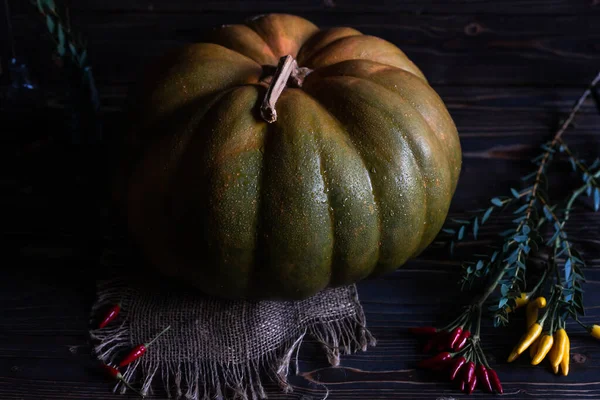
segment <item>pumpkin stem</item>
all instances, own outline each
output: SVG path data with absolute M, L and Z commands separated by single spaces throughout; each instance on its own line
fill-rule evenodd
M 275 107 L 277 101 L 286 86 L 301 87 L 305 77 L 313 70 L 303 67 L 299 67 L 295 59 L 291 55 L 287 55 L 280 58 L 277 68 L 274 73 L 260 108 L 260 112 L 263 119 L 270 124 L 277 120 L 277 115 Z

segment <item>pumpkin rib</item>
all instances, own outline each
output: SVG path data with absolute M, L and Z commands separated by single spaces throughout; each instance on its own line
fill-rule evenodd
M 305 41 L 298 52 L 297 61 L 300 66 L 304 66 L 304 61 L 311 58 L 316 52 L 340 39 L 346 38 L 346 37 L 363 35 L 363 33 L 355 29 L 347 27 L 334 27 L 328 29 L 319 31 Z M 331 40 L 331 36 L 334 36 L 333 40 Z M 324 43 L 322 42 L 329 40 L 328 42 Z
M 264 249 L 266 248 L 265 241 L 266 239 L 262 232 L 264 232 L 264 221 L 266 217 L 264 197 L 265 198 L 266 185 L 265 183 L 267 174 L 265 173 L 267 160 L 265 156 L 268 143 L 273 134 L 273 124 L 266 124 L 261 150 L 262 156 L 260 180 L 257 182 L 258 186 L 257 195 L 257 214 L 255 236 L 255 245 L 253 263 L 249 270 L 249 277 L 250 287 L 249 292 L 245 294 L 250 298 L 263 296 L 270 297 L 274 295 L 270 292 L 271 287 L 263 283 L 259 265 L 260 266 L 265 264 L 265 258 Z M 260 288 L 261 293 L 254 293 L 254 288 Z
M 320 140 L 317 140 L 318 145 L 319 163 L 319 171 L 322 178 L 323 184 L 323 190 L 326 198 L 326 202 L 327 210 L 329 215 L 331 227 L 331 235 L 332 239 L 330 264 L 328 267 L 331 272 L 329 280 L 328 285 L 330 285 L 333 278 L 333 267 L 335 262 L 336 236 L 335 231 L 336 229 L 334 213 L 332 202 L 329 191 L 328 177 L 326 173 L 326 169 L 324 167 L 324 160 L 322 144 Z
M 260 194 L 259 182 L 262 178 L 262 170 L 263 156 L 260 150 L 264 144 L 267 124 L 256 117 L 256 104 L 263 91 L 259 85 L 250 85 L 233 90 L 227 97 L 225 106 L 221 107 L 208 126 L 203 127 L 205 131 L 211 132 L 209 140 L 205 145 L 205 152 L 208 181 L 208 205 L 207 226 L 215 239 L 213 245 L 217 251 L 213 268 L 218 267 L 217 275 L 219 284 L 227 288 L 230 293 L 247 293 L 251 289 L 257 242 L 255 233 L 259 212 L 260 202 L 256 199 Z M 234 113 L 237 118 L 227 118 Z
M 391 43 L 375 36 L 367 35 L 358 35 L 352 36 L 344 37 L 334 41 L 315 53 L 308 59 L 304 61 L 304 66 L 314 69 L 322 68 L 337 64 L 344 61 L 353 60 L 364 60 L 376 62 L 397 68 L 402 69 L 427 82 L 426 78 L 420 70 L 406 55 L 403 51 Z M 364 47 L 358 57 L 354 57 L 352 53 L 345 55 L 341 52 L 351 48 L 358 41 L 373 41 L 376 43 L 357 43 L 356 47 L 361 48 L 360 46 Z M 365 54 L 366 51 L 376 48 L 378 44 L 387 47 L 384 52 Z M 397 59 L 392 64 L 381 61 L 388 56 L 392 56 Z M 323 59 L 327 60 L 329 58 L 330 63 L 323 65 Z M 336 59 L 337 52 L 341 53 L 337 58 L 344 58 L 342 59 Z
M 249 26 L 244 24 L 235 24 L 233 25 L 225 25 L 216 30 L 210 39 L 210 42 L 217 44 L 236 52 L 253 60 L 259 65 L 277 65 L 277 58 L 271 48 L 259 34 Z M 242 31 L 247 30 L 245 34 Z M 245 35 L 251 35 L 251 38 Z M 243 51 L 247 52 L 246 55 Z
M 343 125 L 337 117 L 333 114 L 321 103 L 309 93 L 303 90 L 297 91 L 308 101 L 313 102 L 313 107 L 317 107 L 320 113 L 325 115 L 319 117 L 319 126 L 325 126 L 328 118 L 334 125 L 329 129 L 322 129 L 314 133 L 318 136 L 318 141 L 320 148 L 320 158 L 322 171 L 335 171 L 335 164 L 325 167 L 322 161 L 328 159 L 325 155 L 327 138 L 332 138 L 329 140 L 341 141 L 350 152 L 352 158 L 360 164 L 360 170 L 365 172 L 365 176 L 369 187 L 369 192 L 373 198 L 374 208 L 377 215 L 376 220 L 377 244 L 381 235 L 381 219 L 378 211 L 379 209 L 373 189 L 372 179 L 368 168 L 364 159 L 344 129 Z M 356 265 L 350 271 L 344 270 L 345 274 L 345 279 L 340 267 L 345 261 L 339 254 L 339 246 L 337 245 L 336 238 L 342 236 L 340 241 L 343 243 L 345 239 L 341 233 L 337 231 L 338 227 L 335 223 L 336 220 L 335 215 L 338 210 L 335 207 L 330 195 L 340 187 L 340 182 L 331 188 L 328 187 L 328 177 L 327 173 L 322 173 L 323 180 L 326 191 L 331 219 L 333 234 L 333 250 L 331 268 L 332 273 L 330 284 L 334 285 L 344 284 L 348 284 L 364 278 L 372 273 L 379 255 L 379 245 L 375 246 L 375 260 L 369 268 L 365 269 L 357 269 Z M 363 265 L 369 263 L 369 260 L 363 260 L 360 258 L 370 255 L 367 253 L 354 257 L 363 261 Z M 344 175 L 347 177 L 351 170 L 349 168 Z M 342 229 L 347 229 L 350 227 L 345 225 Z M 304 108 L 310 107 L 307 103 Z M 368 243 L 368 239 L 362 241 Z M 335 149 L 339 149 L 338 145 Z
M 343 129 L 344 125 L 338 117 L 313 95 L 303 89 L 302 93 L 314 100 L 321 108 L 337 125 L 344 134 L 347 139 L 347 143 L 353 152 L 360 161 L 365 169 L 373 197 L 373 202 L 375 205 L 375 211 L 377 215 L 377 232 L 379 232 L 379 239 L 378 241 L 380 244 L 377 249 L 377 259 L 379 259 L 379 253 L 381 245 L 381 232 L 383 227 L 379 204 L 378 197 L 373 184 L 373 178 L 370 170 L 367 166 L 367 163 L 364 156 L 353 141 L 349 134 Z
M 370 60 L 347 60 L 317 70 L 307 77 L 307 81 L 327 76 L 349 76 L 367 79 L 402 96 L 425 120 L 440 143 L 441 148 L 450 166 L 454 166 L 458 163 L 459 167 L 450 168 L 452 179 L 452 192 L 455 191 L 460 171 L 460 145 L 455 125 L 447 111 L 441 98 L 430 85 L 409 72 L 405 70 Z M 394 78 L 393 87 L 386 85 L 383 79 L 389 73 L 402 75 Z M 407 88 L 409 95 L 416 91 L 420 94 L 414 99 L 407 99 L 403 93 L 407 93 L 402 88 Z M 423 98 L 429 96 L 429 101 L 423 102 Z M 416 108 L 413 102 L 422 105 Z M 432 113 L 427 118 L 425 112 Z M 414 84 L 418 87 L 409 87 Z M 433 124 L 438 124 L 437 129 Z M 424 97 L 423 90 L 426 92 Z
M 332 227 L 333 240 L 330 285 L 335 286 L 352 283 L 371 274 L 379 255 L 379 245 L 373 247 L 375 254 L 373 263 L 369 266 L 368 252 L 352 255 L 352 249 L 348 249 L 348 234 L 354 229 L 360 229 L 356 221 L 362 221 L 362 229 L 365 229 L 364 215 L 348 219 L 347 216 L 343 226 L 337 224 L 336 214 L 343 215 L 344 210 L 350 209 L 359 198 L 349 195 L 345 198 L 350 201 L 348 207 L 338 207 L 338 202 L 333 200 L 332 195 L 353 191 L 352 185 L 342 180 L 337 182 L 337 186 L 330 185 L 331 179 L 327 171 L 331 171 L 335 177 L 335 171 L 342 169 L 337 165 L 339 161 L 332 152 L 331 145 L 329 151 L 327 141 L 337 141 L 341 139 L 352 155 L 345 158 L 348 164 L 351 157 L 360 165 L 360 170 L 365 172 L 365 177 L 373 203 L 377 207 L 371 179 L 362 157 L 354 145 L 343 131 L 342 126 L 337 119 L 319 103 L 309 97 L 317 104 L 320 110 L 335 124 L 335 128 L 321 131 L 318 139 L 320 147 L 321 172 L 324 181 Z M 380 219 L 378 213 L 375 219 L 377 226 L 375 230 L 377 234 L 375 242 L 379 244 L 380 231 Z M 352 168 L 349 163 L 346 167 L 346 172 L 343 176 L 347 179 L 351 179 Z M 369 241 L 366 236 L 360 245 L 368 245 Z M 354 257 L 348 261 L 349 254 Z M 337 151 L 342 151 L 340 147 L 336 147 Z M 331 163 L 328 167 L 326 163 Z M 366 255 L 367 259 L 363 260 Z
M 268 45 L 275 57 L 280 57 L 290 55 L 296 57 L 303 43 L 320 30 L 319 28 L 311 22 L 303 18 L 294 15 L 286 14 L 268 14 L 255 17 L 246 22 L 246 25 L 256 32 Z M 290 49 L 290 47 L 295 47 L 295 49 Z
M 437 142 L 440 148 L 443 149 L 444 145 L 429 122 L 417 108 L 415 107 L 398 92 L 391 89 L 378 82 L 366 78 L 356 77 L 355 78 L 369 81 L 402 99 L 403 103 L 415 112 L 419 119 L 420 119 L 430 132 L 435 142 Z M 410 257 L 414 257 L 420 253 L 429 243 L 426 243 L 427 226 L 431 223 L 428 219 L 428 215 L 432 210 L 428 208 L 429 202 L 429 198 L 432 195 L 429 188 L 424 191 L 423 208 L 425 209 L 426 223 L 426 227 L 422 232 L 420 241 L 420 245 Z M 415 156 L 414 145 L 404 134 L 403 136 L 411 149 L 410 153 L 415 161 L 424 182 L 427 182 L 427 175 L 423 169 L 424 167 L 420 164 Z M 443 163 L 451 170 L 451 163 L 445 151 L 440 152 L 445 159 Z M 450 184 L 452 187 L 452 176 L 450 176 Z M 441 226 L 435 228 L 436 233 Z
M 416 165 L 418 172 L 421 176 L 422 182 L 427 182 L 427 175 L 424 171 L 424 166 L 419 161 L 415 154 L 417 153 L 413 141 L 403 132 L 406 130 L 402 130 L 401 135 L 404 141 L 408 146 L 410 151 L 408 152 L 412 158 L 414 165 Z M 429 191 L 426 189 L 423 194 L 422 207 L 425 210 L 423 214 L 426 226 L 429 222 L 428 219 Z M 357 79 L 367 81 L 397 96 L 397 94 L 386 87 L 370 80 L 365 78 L 355 77 Z M 423 228 L 420 232 L 419 244 L 423 243 L 423 238 L 426 232 L 426 228 Z M 403 98 L 399 96 L 407 106 L 414 110 L 411 104 L 407 102 Z M 408 258 L 412 258 L 418 250 L 420 246 L 417 246 L 417 248 Z M 417 112 L 417 113 L 423 120 L 426 124 L 421 114 Z M 427 123 L 426 125 L 431 132 L 430 126 Z M 432 131 L 433 136 L 437 138 Z
M 320 173 L 319 147 L 317 139 L 312 132 L 315 120 L 309 117 L 315 109 L 305 111 L 309 116 L 297 114 L 296 110 L 302 108 L 303 94 L 299 89 L 286 89 L 278 101 L 279 117 L 275 123 L 270 124 L 269 133 L 265 145 L 265 162 L 264 172 L 266 184 L 263 189 L 263 235 L 268 235 L 261 250 L 265 252 L 265 258 L 259 270 L 259 277 L 263 279 L 263 287 L 267 282 L 276 297 L 288 296 L 303 298 L 327 287 L 330 279 L 330 267 L 333 245 L 328 208 L 324 191 L 324 178 Z
M 422 165 L 417 159 L 416 154 L 421 152 L 420 148 L 418 152 L 413 142 L 415 135 L 411 133 L 410 137 L 403 133 L 401 134 L 402 140 L 408 148 L 413 165 L 418 169 L 419 173 L 418 175 L 421 182 L 426 183 L 426 176 Z M 395 97 L 395 93 L 382 86 L 363 78 L 336 76 L 330 76 L 322 78 L 324 80 L 337 80 L 343 83 L 348 78 L 363 82 L 376 88 L 383 89 L 391 96 Z M 418 226 L 419 232 L 419 241 L 414 243 L 414 248 L 412 247 L 409 255 L 403 255 L 403 258 L 408 259 L 416 251 L 420 244 L 425 230 L 422 226 Z M 374 273 L 379 274 L 387 271 L 387 268 L 380 264 L 376 269 Z M 421 212 L 419 219 L 421 221 L 427 221 L 427 212 Z M 390 114 L 391 110 L 385 110 L 384 112 L 393 118 L 395 114 Z M 313 80 L 311 86 L 319 87 L 319 84 Z M 428 194 L 426 190 L 423 190 L 423 196 L 427 196 Z M 375 184 L 378 181 L 372 179 L 375 191 Z M 399 264 L 402 264 L 406 261 L 404 260 Z M 418 209 L 423 210 L 423 206 Z M 306 90 L 310 90 L 309 86 Z M 418 201 L 426 201 L 424 199 Z
M 180 128 L 183 132 L 187 130 L 187 134 L 181 135 L 186 139 L 180 141 L 179 152 L 168 152 L 171 174 L 165 174 L 164 164 L 160 162 L 161 155 L 165 154 L 162 150 L 161 141 L 168 139 L 168 143 L 176 143 L 175 135 L 158 137 L 149 142 L 142 153 L 143 157 L 133 164 L 128 179 L 128 188 L 125 198 L 130 228 L 136 241 L 146 255 L 150 255 L 149 259 L 168 276 L 179 276 L 181 270 L 189 270 L 188 266 L 178 262 L 179 252 L 171 247 L 174 241 L 169 239 L 169 234 L 173 233 L 172 220 L 164 214 L 164 209 L 171 205 L 173 199 L 166 196 L 173 188 L 174 182 L 182 158 L 190 148 L 186 145 L 196 132 L 196 128 L 186 129 L 188 127 L 198 127 L 207 114 L 226 91 L 217 93 L 209 104 L 199 112 L 194 113 Z M 149 173 L 153 165 L 159 173 L 155 174 Z M 162 123 L 166 124 L 170 118 L 163 118 Z M 156 193 L 153 197 L 147 193 Z M 162 179 L 155 179 L 163 175 Z
M 371 79 L 353 76 L 358 79 L 365 79 L 392 93 L 402 99 L 405 105 L 409 108 L 413 110 L 418 117 L 428 129 L 431 135 L 438 144 L 440 149 L 444 149 L 444 145 L 441 141 L 435 130 L 430 123 L 424 116 L 419 109 L 418 109 L 399 92 L 387 87 L 381 83 Z M 426 236 L 428 230 L 426 226 L 423 232 L 421 240 L 421 246 L 418 247 L 414 254 L 410 255 L 413 257 L 420 253 L 429 243 L 426 243 L 428 238 Z M 423 202 L 423 208 L 427 209 L 426 215 L 433 210 L 427 210 L 428 206 L 428 200 L 432 194 L 429 188 L 427 188 Z M 452 164 L 446 152 L 442 151 L 441 153 L 444 158 L 443 164 L 448 166 L 449 171 L 451 171 L 450 165 Z M 420 168 L 419 172 L 423 177 L 424 181 L 427 180 L 426 176 L 421 165 L 417 162 Z M 453 186 L 453 177 L 451 173 L 449 185 Z M 413 150 L 413 146 L 411 146 L 411 154 L 416 154 Z M 441 226 L 435 228 L 436 234 Z M 427 225 L 430 225 L 429 221 L 427 221 Z M 389 67 L 390 69 L 394 69 L 393 67 Z M 406 72 L 403 69 L 402 72 Z

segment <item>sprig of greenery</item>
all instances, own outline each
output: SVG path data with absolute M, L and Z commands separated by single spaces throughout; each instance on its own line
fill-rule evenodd
M 81 86 L 76 85 L 83 94 L 83 101 L 77 99 L 72 101 L 75 110 L 74 114 L 75 126 L 84 121 L 90 124 L 85 128 L 94 130 L 95 136 L 92 136 L 93 140 L 100 140 L 102 135 L 100 121 L 97 115 L 100 109 L 100 101 L 91 67 L 89 62 L 86 44 L 80 35 L 73 31 L 68 21 L 68 17 L 64 17 L 62 13 L 67 13 L 67 7 L 57 7 L 55 0 L 30 0 L 31 4 L 36 7 L 37 11 L 42 18 L 55 45 L 55 51 L 64 64 L 75 67 L 69 70 L 75 74 L 69 74 L 69 78 L 75 77 L 81 82 Z
M 528 186 L 521 190 L 510 188 L 510 194 L 491 198 L 491 205 L 486 209 L 478 210 L 468 219 L 452 219 L 443 230 L 452 253 L 456 243 L 470 236 L 477 241 L 479 228 L 491 218 L 503 212 L 512 212 L 514 226 L 500 234 L 501 241 L 491 248 L 490 254 L 474 254 L 473 259 L 463 263 L 461 286 L 463 290 L 475 287 L 485 287 L 486 298 L 499 287 L 499 295 L 489 308 L 494 314 L 495 325 L 508 323 L 510 310 L 516 309 L 517 299 L 525 293 L 528 297 L 546 291 L 560 297 L 556 309 L 557 320 L 560 325 L 570 315 L 576 318 L 584 313 L 582 284 L 586 281 L 583 272 L 586 263 L 571 241 L 565 228 L 576 200 L 584 193 L 593 198 L 595 211 L 600 208 L 600 159 L 589 164 L 575 155 L 562 138 L 586 99 L 595 91 L 600 79 L 600 72 L 575 104 L 571 112 L 550 141 L 541 146 L 541 153 L 531 160 L 536 167 L 530 174 L 521 178 L 522 182 L 529 182 Z M 569 194 L 562 202 L 552 202 L 548 194 L 548 168 L 555 160 L 565 156 L 574 170 L 579 172 L 583 185 Z M 527 271 L 531 255 L 540 252 L 550 254 L 540 270 Z M 530 284 L 526 281 L 536 272 L 541 275 Z M 549 227 L 554 231 L 550 236 L 545 233 Z M 599 102 L 600 96 L 594 96 L 595 100 Z
M 61 16 L 54 0 L 31 0 L 32 4 L 36 6 L 39 12 L 44 19 L 48 30 L 56 46 L 56 53 L 63 58 L 68 57 L 76 65 L 82 69 L 89 66 L 86 46 L 80 35 L 75 35 L 68 23 L 65 23 L 64 18 Z

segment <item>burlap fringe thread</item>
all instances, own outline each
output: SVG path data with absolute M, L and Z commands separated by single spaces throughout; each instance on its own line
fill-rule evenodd
M 376 340 L 366 328 L 365 315 L 359 303 L 356 286 L 347 287 L 357 305 L 355 314 L 337 320 L 307 325 L 291 337 L 284 340 L 276 349 L 267 351 L 258 358 L 243 363 L 219 362 L 207 359 L 193 360 L 172 360 L 153 357 L 142 357 L 131 364 L 123 371 L 124 379 L 129 383 L 141 381 L 140 392 L 145 396 L 153 394 L 152 385 L 158 375 L 162 380 L 162 385 L 169 398 L 175 397 L 191 400 L 229 399 L 240 400 L 254 400 L 267 398 L 262 379 L 265 373 L 286 393 L 292 392 L 292 386 L 287 382 L 291 364 L 294 359 L 295 373 L 299 373 L 298 354 L 304 338 L 309 335 L 316 339 L 321 345 L 331 366 L 338 366 L 340 362 L 340 354 L 350 354 L 359 350 L 366 351 L 367 347 L 376 345 Z M 116 280 L 98 284 L 98 296 L 92 310 L 92 316 L 97 316 L 100 310 L 121 301 L 122 314 L 115 325 L 90 331 L 91 339 L 98 341 L 93 350 L 98 359 L 106 364 L 117 365 L 120 357 L 138 343 L 133 342 L 130 320 L 127 316 L 128 302 L 132 294 L 130 288 L 122 281 Z M 115 385 L 113 392 L 125 393 L 127 388 L 120 382 Z

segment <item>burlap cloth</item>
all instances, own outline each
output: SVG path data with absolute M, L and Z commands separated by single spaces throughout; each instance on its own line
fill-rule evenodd
M 272 379 L 285 391 L 292 391 L 287 379 L 292 363 L 298 373 L 297 355 L 304 338 L 308 335 L 320 342 L 330 364 L 336 367 L 340 361 L 340 354 L 349 354 L 375 344 L 375 340 L 366 327 L 365 316 L 354 285 L 326 290 L 308 299 L 300 301 L 230 301 L 203 296 L 196 291 L 168 282 L 132 279 L 121 276 L 114 279 L 99 282 L 97 298 L 92 310 L 93 322 L 109 306 L 120 302 L 122 310 L 117 319 L 103 329 L 94 329 L 89 332 L 95 342 L 94 353 L 104 363 L 116 364 L 134 346 L 147 342 L 170 324 L 171 329 L 150 346 L 144 356 L 122 370 L 125 379 L 140 388 L 142 394 L 151 395 L 153 389 L 162 386 L 168 396 L 195 400 L 214 399 L 267 399 L 263 384 L 264 379 Z M 113 391 L 126 392 L 125 385 L 117 384 Z

